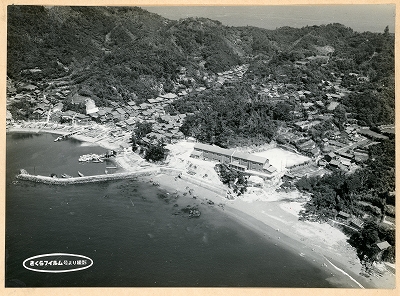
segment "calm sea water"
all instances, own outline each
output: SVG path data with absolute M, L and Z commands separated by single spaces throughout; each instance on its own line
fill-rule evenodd
M 325 279 L 329 277 L 327 273 L 298 255 L 279 247 L 236 222 L 211 206 L 201 204 L 201 201 L 182 196 L 175 198 L 160 189 L 145 182 L 126 180 L 91 184 L 56 186 L 16 181 L 15 176 L 22 167 L 32 173 L 47 175 L 65 173 L 76 176 L 78 170 L 87 175 L 103 173 L 105 164 L 80 164 L 77 160 L 81 154 L 106 152 L 100 147 L 86 146 L 77 141 L 54 142 L 55 134 L 7 134 L 6 213 L 6 283 L 7 287 L 157 287 L 224 287 L 332 287 Z M 90 257 L 94 263 L 90 268 L 79 271 L 59 274 L 33 272 L 22 267 L 23 261 L 29 257 L 47 253 L 72 253 Z M 180 209 L 189 206 L 198 206 L 202 214 L 199 218 L 189 218 Z

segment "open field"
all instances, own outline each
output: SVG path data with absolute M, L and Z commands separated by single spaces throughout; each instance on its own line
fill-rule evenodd
M 282 172 L 286 168 L 295 165 L 301 164 L 305 162 L 310 160 L 310 158 L 306 156 L 298 154 L 277 147 L 265 151 L 253 153 L 254 155 L 264 157 L 269 159 L 270 164 L 276 168 L 278 172 Z

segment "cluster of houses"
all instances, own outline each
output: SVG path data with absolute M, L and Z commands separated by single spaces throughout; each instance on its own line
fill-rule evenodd
M 97 107 L 95 101 L 89 97 L 75 93 L 71 98 L 73 104 L 85 104 L 85 111 L 75 112 L 70 110 L 62 111 L 64 105 L 60 102 L 71 95 L 70 84 L 61 78 L 51 82 L 51 88 L 47 91 L 47 96 L 35 86 L 30 84 L 18 85 L 18 95 L 15 88 L 7 79 L 8 103 L 21 101 L 30 103 L 33 107 L 33 119 L 46 119 L 55 122 L 71 122 L 75 124 L 86 124 L 93 121 L 103 124 L 112 124 L 124 131 L 133 131 L 137 122 L 152 122 L 152 132 L 146 135 L 142 140 L 146 143 L 153 143 L 162 139 L 166 142 L 185 138 L 179 129 L 188 114 L 178 114 L 173 116 L 165 112 L 165 107 L 179 98 L 207 90 L 204 86 L 195 87 L 194 79 L 188 76 L 186 67 L 180 67 L 176 70 L 178 86 L 176 93 L 166 93 L 141 103 L 133 101 L 125 102 L 109 101 L 109 107 Z M 386 139 L 388 134 L 394 134 L 394 126 L 382 126 L 381 129 L 386 135 L 366 129 L 362 129 L 355 124 L 346 126 L 343 132 L 332 124 L 332 129 L 327 132 L 321 143 L 316 143 L 307 132 L 327 120 L 331 120 L 334 116 L 332 112 L 339 106 L 342 99 L 349 91 L 341 86 L 343 74 L 337 75 L 331 72 L 332 81 L 321 81 L 319 88 L 325 92 L 324 98 L 317 100 L 310 91 L 304 89 L 300 90 L 298 85 L 272 82 L 265 83 L 255 87 L 259 90 L 258 97 L 270 101 L 284 101 L 292 98 L 296 103 L 295 111 L 291 111 L 293 120 L 287 131 L 279 135 L 279 141 L 288 147 L 312 157 L 316 159 L 323 155 L 322 165 L 329 164 L 344 170 L 348 170 L 351 162 L 361 162 L 369 158 L 366 149 L 374 141 Z M 249 68 L 248 64 L 239 65 L 228 71 L 209 75 L 205 71 L 203 79 L 208 87 L 228 86 L 239 81 Z M 311 61 L 306 60 L 296 66 L 300 66 Z M 12 118 L 11 114 L 7 113 L 7 119 Z M 357 73 L 350 73 L 353 77 Z
M 358 231 L 362 229 L 364 224 L 363 220 L 343 211 L 340 211 L 336 216 L 335 220 L 341 223 L 341 224 L 351 228 L 354 230 Z M 382 254 L 384 250 L 385 250 L 392 246 L 386 241 L 381 241 L 376 243 L 375 242 L 374 246 L 377 250 L 376 260 L 381 260 Z M 367 214 L 364 216 L 368 216 Z
M 198 93 L 203 91 L 209 88 L 220 88 L 223 86 L 231 86 L 239 81 L 243 78 L 249 67 L 249 64 L 242 64 L 234 67 L 230 70 L 224 72 L 220 72 L 216 74 L 210 74 L 204 71 L 201 74 L 198 70 L 195 76 L 201 79 L 204 86 L 195 87 L 196 81 L 194 78 L 189 76 L 186 67 L 181 66 L 176 69 L 176 92 L 179 97 L 185 96 L 191 93 Z M 204 61 L 202 61 L 198 64 L 204 69 Z
M 250 175 L 256 175 L 263 178 L 268 179 L 274 176 L 276 172 L 276 168 L 272 166 L 267 158 L 262 157 L 249 154 L 233 150 L 234 149 L 227 149 L 221 148 L 217 146 L 199 143 L 196 143 L 193 151 L 190 156 L 194 158 L 213 161 L 228 165 L 230 168 L 244 172 Z
M 241 80 L 247 71 L 249 67 L 249 64 L 244 64 L 235 67 L 232 69 L 228 71 L 222 72 L 217 73 L 217 77 L 215 82 L 215 86 L 217 87 L 221 87 L 224 85 L 230 85 L 235 83 Z
M 340 211 L 336 216 L 336 220 L 344 224 L 352 227 L 356 229 L 357 230 L 361 230 L 363 226 L 364 222 L 360 219 L 346 212 L 342 211 Z
M 77 118 L 83 122 L 90 120 L 94 120 L 102 124 L 113 123 L 124 131 L 133 131 L 137 122 L 147 122 L 152 123 L 152 132 L 143 137 L 142 141 L 149 144 L 162 140 L 167 143 L 176 140 L 184 138 L 183 134 L 179 129 L 187 114 L 180 114 L 172 116 L 165 112 L 164 107 L 171 103 L 177 99 L 177 95 L 172 93 L 168 93 L 153 99 L 148 99 L 145 103 L 138 104 L 134 101 L 130 101 L 126 103 L 110 102 L 111 107 L 96 107 L 94 103 L 91 99 L 85 99 L 86 107 L 86 115 L 79 114 L 75 114 L 75 118 Z M 64 119 L 67 115 L 70 119 L 74 116 L 72 111 L 63 112 Z
M 342 131 L 337 127 L 331 124 L 331 129 L 324 130 L 325 134 L 321 143 L 317 143 L 307 133 L 315 127 L 327 121 L 331 121 L 334 117 L 333 111 L 340 106 L 342 100 L 351 91 L 341 86 L 344 73 L 340 75 L 331 72 L 332 80 L 321 81 L 318 85 L 320 90 L 325 94 L 317 100 L 309 90 L 298 90 L 301 86 L 294 84 L 290 84 L 270 82 L 260 86 L 258 94 L 259 98 L 264 99 L 270 102 L 289 101 L 296 102 L 295 110 L 291 111 L 292 120 L 287 131 L 281 133 L 278 137 L 278 141 L 287 147 L 317 159 L 323 156 L 323 160 L 319 163 L 325 166 L 328 162 L 333 167 L 339 168 L 345 171 L 349 170 L 352 163 L 359 163 L 368 159 L 367 148 L 372 145 L 377 141 L 383 140 L 394 134 L 394 125 L 389 125 L 380 127 L 380 133 L 358 126 L 350 113 L 346 113 L 348 123 Z M 311 61 L 308 59 L 294 63 L 299 67 L 307 65 Z M 350 72 L 349 76 L 360 76 Z M 360 81 L 366 81 L 361 76 Z

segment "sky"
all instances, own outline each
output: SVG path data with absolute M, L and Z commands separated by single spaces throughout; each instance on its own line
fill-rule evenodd
M 177 20 L 189 17 L 204 17 L 219 21 L 223 24 L 229 26 L 254 26 L 269 29 L 274 29 L 285 26 L 300 28 L 309 25 L 319 25 L 333 23 L 339 23 L 351 28 L 356 31 L 361 32 L 367 31 L 374 32 L 383 32 L 386 26 L 389 26 L 389 31 L 393 33 L 395 28 L 395 4 L 380 4 L 378 5 L 339 5 L 283 6 L 151 6 L 142 6 L 142 8 L 160 15 L 168 19 Z

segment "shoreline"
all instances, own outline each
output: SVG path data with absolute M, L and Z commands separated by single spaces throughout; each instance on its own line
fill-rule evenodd
M 147 181 L 151 178 L 160 183 L 160 187 L 168 192 L 185 192 L 187 185 L 192 189 L 197 198 L 205 202 L 210 200 L 215 203 L 214 207 L 249 229 L 257 233 L 263 238 L 267 238 L 290 252 L 297 254 L 316 266 L 323 269 L 332 275 L 325 280 L 341 288 L 351 288 L 374 289 L 378 288 L 391 289 L 395 288 L 395 276 L 387 273 L 379 278 L 373 277 L 367 278 L 361 275 L 361 264 L 355 252 L 347 242 L 347 238 L 338 240 L 336 244 L 341 246 L 342 250 L 336 249 L 336 245 L 332 246 L 329 241 L 325 241 L 319 237 L 316 238 L 307 236 L 301 237 L 296 230 L 304 228 L 311 229 L 319 226 L 311 223 L 316 223 L 318 222 L 299 221 L 298 217 L 284 211 L 281 207 L 282 204 L 287 204 L 288 202 L 281 200 L 276 200 L 256 202 L 248 202 L 244 201 L 239 198 L 235 200 L 229 200 L 216 193 L 185 180 L 177 179 L 173 176 L 161 173 L 154 176 L 141 177 L 142 180 Z M 259 215 L 255 215 L 256 212 L 262 213 L 264 209 L 257 211 L 260 207 L 260 203 L 263 203 L 264 208 L 269 208 L 276 215 L 265 215 L 262 219 Z M 331 228 L 331 232 L 338 233 L 341 231 L 325 223 L 324 228 Z M 290 226 L 284 221 L 289 221 Z M 247 203 L 247 207 L 242 206 Z M 222 204 L 223 207 L 217 206 Z
M 268 240 L 292 253 L 302 257 L 308 262 L 318 268 L 322 268 L 327 272 L 332 276 L 326 279 L 329 283 L 342 288 L 374 288 L 360 276 L 348 270 L 348 267 L 343 262 L 337 263 L 333 266 L 329 262 L 324 253 L 311 247 L 304 242 L 298 240 L 289 233 L 283 230 L 273 223 L 266 223 L 267 221 L 255 217 L 247 210 L 243 211 L 235 205 L 235 200 L 228 200 L 221 196 L 207 189 L 181 179 L 174 181 L 174 176 L 167 175 L 160 173 L 161 174 L 151 176 L 141 177 L 141 180 L 149 182 L 149 178 L 160 183 L 160 188 L 172 193 L 173 191 L 181 193 L 187 192 L 186 186 L 190 186 L 197 198 L 205 202 L 209 200 L 215 203 L 213 207 L 225 214 L 229 217 L 243 226 L 256 233 L 262 238 Z M 223 207 L 217 206 L 223 203 Z M 274 201 L 270 201 L 269 203 L 274 203 Z M 346 270 L 344 274 L 342 270 Z
M 181 172 L 185 172 L 182 167 L 166 166 L 169 170 L 159 172 L 150 176 L 141 176 L 139 180 L 148 181 L 152 179 L 158 181 L 161 188 L 171 193 L 177 191 L 182 193 L 187 191 L 188 186 L 194 188 L 195 196 L 204 201 L 211 200 L 219 210 L 224 212 L 230 217 L 261 236 L 269 239 L 290 251 L 295 253 L 318 266 L 327 270 L 333 277 L 326 280 L 341 288 L 395 288 L 395 276 L 386 274 L 381 278 L 367 278 L 359 274 L 361 270 L 361 265 L 355 252 L 350 249 L 343 233 L 340 237 L 339 230 L 327 224 L 323 225 L 315 222 L 298 221 L 298 210 L 302 203 L 298 201 L 299 193 L 279 193 L 273 190 L 263 191 L 263 196 L 255 199 L 245 195 L 230 201 L 214 191 L 201 186 L 201 182 L 192 183 L 189 177 L 184 179 L 175 177 Z M 134 153 L 122 153 L 114 160 L 124 172 L 131 172 L 140 169 L 146 169 L 163 168 L 158 165 L 149 164 Z M 39 133 L 68 134 L 69 132 L 58 130 L 23 128 L 11 128 L 6 132 Z M 107 149 L 112 145 L 104 140 L 100 141 L 80 135 L 74 135 L 70 137 L 83 142 L 91 143 Z M 340 238 L 334 240 L 335 236 Z M 171 171 L 168 175 L 166 171 Z

